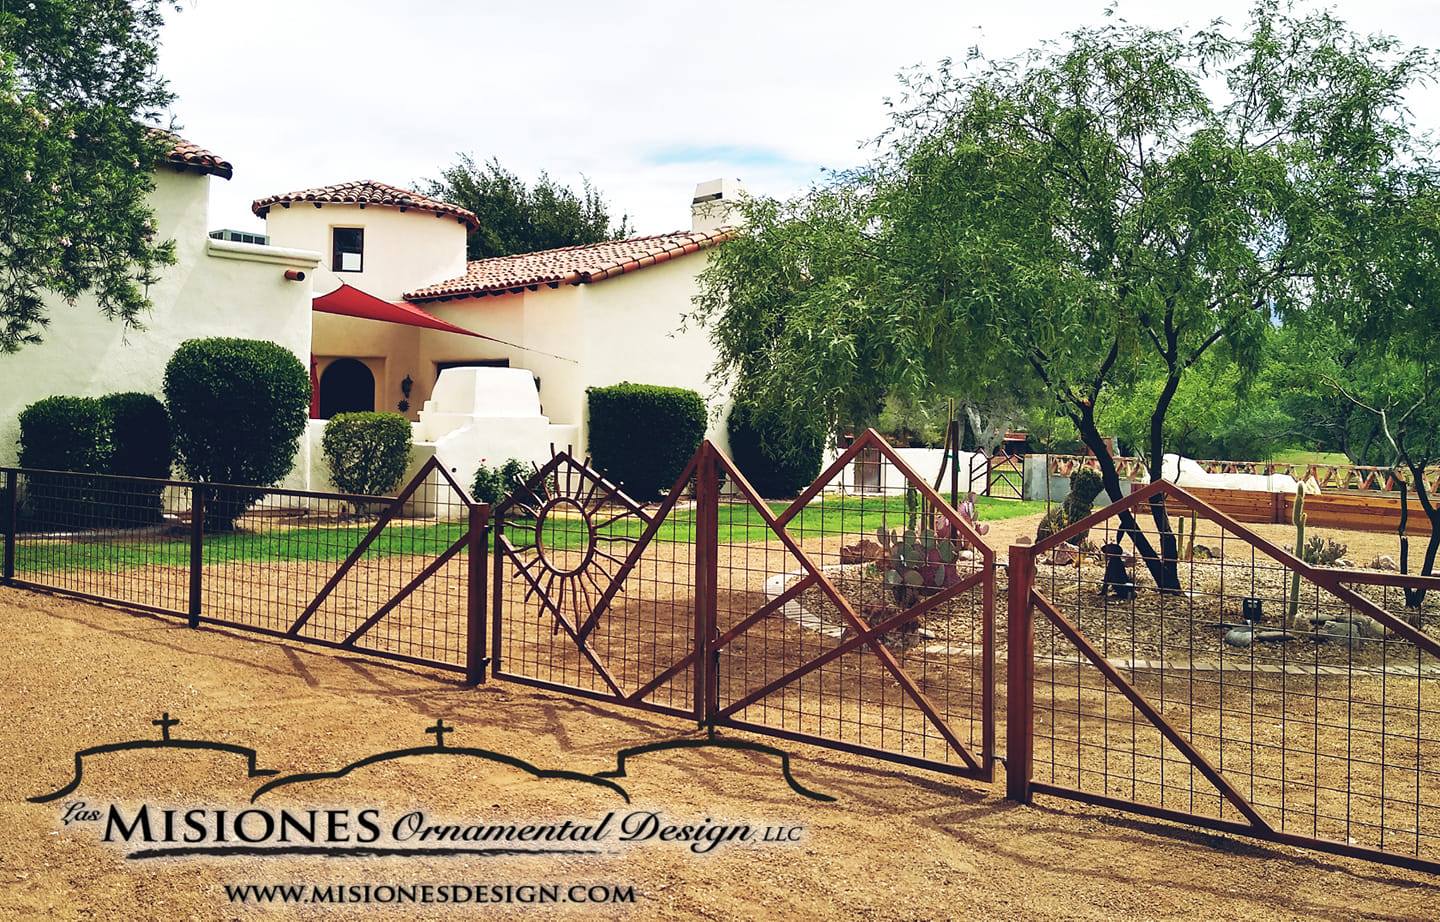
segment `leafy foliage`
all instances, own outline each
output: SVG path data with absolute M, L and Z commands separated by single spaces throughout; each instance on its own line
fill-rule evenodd
M 729 416 L 728 427 L 730 453 L 737 466 L 754 488 L 764 497 L 777 498 L 794 496 L 812 483 L 820 471 L 825 440 L 824 429 L 813 424 L 801 431 L 791 429 L 783 415 L 774 413 L 748 399 L 740 398 L 735 401 Z
M 71 471 L 102 473 L 109 471 L 113 450 L 111 431 L 111 417 L 101 400 L 88 397 L 56 396 L 40 400 L 26 407 L 19 415 L 20 430 L 18 459 L 21 467 L 40 470 Z
M 429 196 L 464 207 L 478 215 L 479 228 L 468 233 L 467 256 L 473 260 L 622 238 L 633 231 L 624 215 L 612 223 L 608 206 L 600 192 L 584 178 L 579 192 L 560 184 L 542 172 L 532 186 L 494 159 L 479 164 L 469 155 L 461 155 L 457 163 L 443 170 L 440 179 L 422 183 L 418 190 Z
M 482 461 L 478 467 L 472 480 L 471 493 L 473 498 L 493 506 L 504 500 L 510 493 L 514 485 L 525 482 L 525 464 L 514 458 L 492 467 Z
M 57 396 L 36 401 L 20 413 L 19 463 L 21 467 L 39 470 L 102 473 L 107 472 L 112 457 L 111 418 L 100 400 L 86 397 Z M 57 528 L 94 526 L 97 519 L 95 504 L 100 500 L 101 484 L 88 478 L 41 474 L 27 476 L 22 515 L 36 528 L 49 531 Z
M 149 394 L 134 392 L 120 392 L 98 398 L 111 420 L 112 452 L 108 470 L 112 474 L 168 480 L 171 474 L 174 457 L 173 435 L 168 412 L 159 399 Z
M 71 0 L 38 0 L 0 6 L 0 199 L 4 199 L 0 240 L 0 351 L 13 352 L 26 343 L 38 343 L 48 320 L 44 292 L 54 292 L 71 304 L 84 293 L 93 296 L 104 316 L 137 328 L 149 304 L 145 290 L 161 267 L 173 262 L 173 243 L 158 240 L 148 196 L 152 188 L 150 166 L 166 153 L 171 138 L 144 125 L 155 122 L 174 97 L 156 71 L 157 36 L 167 3 L 160 0 L 120 0 L 100 3 Z
M 410 422 L 402 414 L 385 412 L 352 412 L 337 414 L 327 422 L 321 441 L 321 446 L 331 473 L 331 478 L 337 489 L 346 493 L 376 496 L 388 495 L 397 488 L 409 463 L 413 436 Z
M 152 395 L 135 392 L 120 392 L 101 397 L 100 401 L 110 419 L 112 447 L 108 473 L 160 480 L 170 479 L 174 459 L 173 436 L 168 412 L 162 403 Z M 124 519 L 127 524 L 159 523 L 163 518 L 163 485 L 136 481 L 111 483 L 113 491 L 108 500 L 110 504 L 124 507 Z
M 609 387 L 591 387 L 587 391 L 589 409 L 588 444 L 595 465 L 636 500 L 644 502 L 658 498 L 662 491 L 671 487 L 703 439 L 706 426 L 706 408 L 700 394 L 687 389 L 625 382 Z
M 1431 57 L 1385 36 L 1359 36 L 1326 11 L 1294 16 L 1271 0 L 1260 0 L 1243 32 L 1220 23 L 1191 33 L 1158 31 L 1123 23 L 1079 30 L 1010 61 L 972 58 L 908 77 L 874 161 L 788 202 L 757 200 L 743 205 L 749 223 L 709 262 L 695 316 L 710 327 L 720 366 L 790 413 L 850 418 L 890 395 L 960 388 L 975 372 L 998 379 L 1021 368 L 1097 456 L 1110 497 L 1120 499 L 1121 482 L 1098 423 L 1107 401 L 1131 388 L 1154 475 L 1168 446 L 1166 420 L 1182 383 L 1216 347 L 1245 374 L 1257 369 L 1272 320 L 1302 312 L 1329 290 L 1315 283 L 1335 261 L 1352 202 L 1388 162 L 1421 156 L 1407 120 L 1403 94 L 1434 71 Z M 1150 507 L 1162 542 L 1158 553 L 1127 511 L 1120 523 L 1163 590 L 1178 590 L 1177 546 L 1161 502 Z M 1148 378 L 1161 382 L 1152 393 L 1134 388 Z
M 164 377 L 164 391 L 174 427 L 178 460 L 192 479 L 210 483 L 267 486 L 288 475 L 307 420 L 310 397 L 309 375 L 300 360 L 286 349 L 272 342 L 232 338 L 193 339 L 182 343 L 168 362 Z M 214 489 L 206 497 L 206 527 L 215 530 L 228 530 L 245 510 L 263 495 L 263 490 Z

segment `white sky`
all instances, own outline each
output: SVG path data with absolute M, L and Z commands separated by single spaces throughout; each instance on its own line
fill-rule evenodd
M 164 31 L 161 67 L 178 96 L 173 111 L 185 136 L 235 163 L 235 179 L 212 182 L 211 227 L 261 228 L 248 203 L 260 196 L 353 179 L 373 179 L 407 187 L 468 151 L 481 160 L 493 156 L 528 179 L 542 170 L 574 186 L 584 173 L 643 234 L 689 227 L 689 201 L 696 182 L 722 176 L 740 177 L 752 192 L 783 195 L 803 189 L 822 167 L 847 167 L 865 158 L 858 145 L 885 125 L 884 98 L 897 90 L 896 72 L 979 46 L 989 56 L 1007 56 L 1082 23 L 1100 22 L 1105 5 L 1100 0 L 983 2 L 729 0 L 712 4 L 661 2 L 395 3 L 391 0 L 189 0 Z M 1332 6 L 1359 31 L 1387 31 L 1412 44 L 1440 47 L 1440 6 L 1432 0 L 1341 0 Z M 1218 15 L 1241 22 L 1249 2 L 1131 2 L 1119 3 L 1117 15 L 1152 26 L 1199 25 Z M 1440 90 L 1427 90 L 1412 103 L 1423 124 L 1440 126 Z

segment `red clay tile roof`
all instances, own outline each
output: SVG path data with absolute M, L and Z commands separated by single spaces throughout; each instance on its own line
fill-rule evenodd
M 542 284 L 554 288 L 561 284 L 577 285 L 606 279 L 692 253 L 730 239 L 732 232 L 723 228 L 713 233 L 678 232 L 574 246 L 468 262 L 466 275 L 407 293 L 403 297 L 412 301 L 434 301 L 536 289 Z
M 252 204 L 252 212 L 259 217 L 264 217 L 272 206 L 279 204 L 287 207 L 292 203 L 307 202 L 321 204 L 349 204 L 394 207 L 402 210 L 413 209 L 456 218 L 472 229 L 478 227 L 478 219 L 473 213 L 458 206 L 427 197 L 418 193 L 371 180 L 362 180 L 340 183 L 328 186 L 269 196 L 256 200 Z
M 219 176 L 227 180 L 233 177 L 233 165 L 214 153 L 175 135 L 165 132 L 159 132 L 169 138 L 173 145 L 166 156 L 166 162 L 177 169 Z

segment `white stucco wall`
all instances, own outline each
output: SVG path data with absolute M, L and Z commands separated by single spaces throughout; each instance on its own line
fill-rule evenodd
M 325 204 L 318 208 L 312 203 L 292 203 L 288 208 L 278 204 L 271 207 L 265 219 L 271 245 L 314 250 L 321 254 L 321 266 L 317 269 L 314 290 L 319 295 L 337 288 L 341 281 L 384 300 L 399 301 L 403 292 L 464 274 L 466 226 L 457 219 L 412 209 L 403 212 L 393 207 Z M 333 273 L 331 229 L 337 227 L 364 227 L 363 271 Z
M 177 263 L 163 271 L 148 293 L 154 307 L 143 319 L 146 329 L 126 331 L 121 324 L 104 319 L 91 297 L 81 297 L 74 306 L 52 297 L 47 304 L 51 321 L 43 343 L 0 358 L 0 462 L 15 463 L 19 412 L 29 403 L 53 395 L 96 396 L 125 389 L 161 395 L 164 367 L 180 342 L 196 337 L 227 336 L 262 339 L 280 343 L 309 366 L 311 281 L 293 282 L 283 278 L 287 267 L 313 271 L 319 254 L 216 241 L 207 237 L 209 176 L 160 169 L 151 199 L 161 237 L 175 239 Z M 303 485 L 306 477 L 304 450 L 286 485 Z
M 315 270 L 313 291 L 320 296 L 344 283 L 382 299 L 399 302 L 404 292 L 464 274 L 467 226 L 455 219 L 413 209 L 402 212 L 392 207 L 294 203 L 287 207 L 276 204 L 266 215 L 266 226 L 273 245 L 315 250 L 321 254 L 321 265 Z M 314 317 L 313 351 L 320 374 L 335 357 L 351 357 L 364 360 L 376 377 L 376 410 L 393 412 L 402 398 L 401 383 L 408 376 L 417 384 L 410 397 L 409 419 L 414 419 L 434 377 L 433 367 L 422 365 L 419 359 L 420 329 L 413 327 L 317 312 Z M 331 232 L 334 227 L 361 227 L 365 230 L 363 271 L 335 273 L 330 266 L 333 255 Z
M 690 388 L 702 394 L 711 410 L 707 437 L 726 448 L 725 414 L 728 410 L 728 388 L 717 395 L 707 377 L 714 363 L 714 352 L 705 330 L 682 324 L 708 256 L 702 252 L 596 283 L 488 297 L 421 304 L 429 313 L 456 324 L 527 348 L 521 348 L 434 331 L 421 331 L 418 365 L 424 370 L 424 388 L 434 381 L 436 362 L 508 358 L 512 367 L 527 368 L 540 377 L 542 409 L 554 424 L 579 426 L 577 454 L 586 451 L 587 387 L 628 382 Z

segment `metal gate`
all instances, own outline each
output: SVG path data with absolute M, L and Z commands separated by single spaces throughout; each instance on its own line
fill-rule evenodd
M 906 465 L 877 432 L 869 431 L 849 447 L 797 500 L 787 503 L 766 502 L 720 450 L 704 442 L 658 507 L 645 507 L 566 452 L 559 452 L 494 510 L 493 672 L 497 677 L 721 725 L 853 751 L 978 778 L 990 778 L 994 758 L 993 683 L 994 557 L 969 522 Z M 871 482 L 863 458 L 883 456 L 900 482 Z
M 464 673 L 471 683 L 483 679 L 485 638 L 483 632 L 487 505 L 474 503 L 444 467 L 431 458 L 395 498 L 67 472 L 5 469 L 0 521 L 4 535 L 2 582 L 184 619 L 193 627 L 205 623 Z
M 1276 546 L 1172 484 L 1160 481 L 1030 547 L 1011 546 L 1009 564 L 1007 784 L 1010 797 L 1027 803 L 1035 793 L 1065 797 L 1190 824 L 1400 865 L 1440 872 L 1440 645 L 1434 635 L 1440 579 L 1315 566 Z M 1171 552 L 1156 551 L 1171 562 L 1174 591 L 1160 593 L 1146 574 L 1147 561 L 1127 560 L 1118 545 L 1141 529 L 1152 549 L 1161 548 L 1159 508 L 1176 538 Z M 1406 608 L 1405 590 L 1428 589 L 1429 601 L 1417 608 Z M 1107 571 L 1071 542 L 1100 549 L 1111 568 Z

